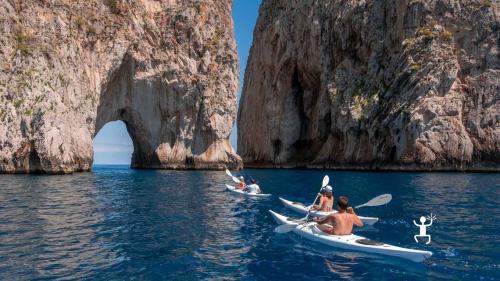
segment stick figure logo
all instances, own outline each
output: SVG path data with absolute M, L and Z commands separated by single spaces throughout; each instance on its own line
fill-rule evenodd
M 421 224 L 417 224 L 414 219 L 413 222 L 418 228 L 419 226 L 419 235 L 414 235 L 414 238 L 417 243 L 418 243 L 418 239 L 416 238 L 421 237 L 428 238 L 428 241 L 424 244 L 430 244 L 431 240 L 431 236 L 427 234 L 427 227 L 430 227 L 432 224 L 434 220 L 436 220 L 437 217 L 431 213 L 427 218 L 423 216 L 419 217 L 421 218 L 419 219 Z M 429 224 L 425 224 L 426 220 L 430 220 L 430 222 Z

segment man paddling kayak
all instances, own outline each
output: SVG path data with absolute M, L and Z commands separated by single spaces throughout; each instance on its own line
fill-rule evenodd
M 322 190 L 322 193 L 318 193 L 318 195 L 320 199 L 320 201 L 318 205 L 313 205 L 311 209 L 311 211 L 317 210 L 321 211 L 328 212 L 332 211 L 333 204 L 334 202 L 333 191 L 332 187 L 329 185 Z
M 256 194 L 261 193 L 260 187 L 257 185 L 255 180 L 253 178 L 251 181 L 251 184 L 247 186 L 245 190 L 249 193 Z
M 348 198 L 344 196 L 340 196 L 337 202 L 338 212 L 331 214 L 326 217 L 321 219 L 315 218 L 313 220 L 318 223 L 318 228 L 325 232 L 329 234 L 340 235 L 350 235 L 352 232 L 353 224 L 359 227 L 363 227 L 363 223 L 355 213 L 353 208 L 348 206 Z M 333 227 L 323 225 L 327 223 Z

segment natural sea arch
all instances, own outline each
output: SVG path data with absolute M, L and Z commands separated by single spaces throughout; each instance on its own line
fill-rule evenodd
M 74 16 L 57 17 L 62 11 L 55 5 L 48 10 L 47 19 L 57 18 L 58 22 L 53 23 L 62 29 L 41 39 L 43 44 L 50 46 L 46 51 L 34 49 L 31 55 L 16 54 L 16 62 L 20 61 L 19 71 L 32 73 L 22 78 L 15 70 L 7 73 L 9 96 L 5 102 L 10 115 L 7 122 L 0 124 L 0 173 L 59 173 L 64 174 L 91 170 L 93 159 L 92 141 L 106 123 L 119 120 L 125 123 L 134 147 L 131 164 L 132 168 L 171 169 L 205 169 L 242 168 L 242 161 L 227 139 L 236 115 L 235 97 L 238 84 L 238 60 L 230 15 L 231 2 L 209 3 L 199 8 L 188 3 L 163 3 L 128 5 L 126 14 L 133 15 L 133 19 L 127 16 L 119 17 L 124 20 L 117 24 L 117 17 L 102 7 L 94 6 L 82 12 L 81 17 L 98 14 L 101 28 L 96 34 L 86 33 L 82 26 L 75 28 Z M 45 27 L 26 22 L 29 33 L 40 34 Z M 7 28 L 14 29 L 15 18 Z M 6 41 L 16 34 L 11 32 Z
M 206 169 L 241 168 L 241 160 L 228 141 L 236 105 L 225 104 L 230 100 L 232 92 L 221 92 L 211 89 L 208 81 L 187 83 L 178 79 L 174 74 L 168 73 L 158 76 L 154 70 L 145 71 L 136 57 L 130 54 L 125 54 L 124 58 L 102 86 L 96 114 L 93 139 L 107 122 L 118 121 L 124 122 L 134 148 L 131 161 L 131 168 L 167 169 Z
M 130 137 L 133 147 L 133 151 L 130 164 L 132 168 L 156 168 L 160 166 L 160 161 L 155 151 L 161 142 L 166 140 L 159 137 L 162 133 L 162 121 L 159 115 L 159 98 L 165 90 L 161 86 L 161 81 L 134 79 L 134 75 L 136 70 L 136 61 L 126 54 L 120 66 L 112 75 L 111 78 L 103 90 L 100 97 L 99 105 L 97 109 L 94 138 L 104 126 L 110 122 L 117 121 L 123 122 Z M 172 142 L 176 136 L 172 134 Z
M 132 154 L 134 150 L 132 140 L 127 130 L 125 122 L 120 121 L 113 121 L 104 125 L 95 136 L 93 140 L 93 165 L 108 165 L 113 164 L 126 165 L 130 165 Z

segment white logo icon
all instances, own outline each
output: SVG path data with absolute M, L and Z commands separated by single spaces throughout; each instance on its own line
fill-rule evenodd
M 427 227 L 430 227 L 432 224 L 435 219 L 436 221 L 436 216 L 431 213 L 427 218 L 423 216 L 420 217 L 420 223 L 422 224 L 417 224 L 414 219 L 413 222 L 418 228 L 419 226 L 419 235 L 414 235 L 414 238 L 417 243 L 418 243 L 418 239 L 416 238 L 421 237 L 428 238 L 428 241 L 424 244 L 429 244 L 431 241 L 431 236 L 429 235 L 427 235 Z M 428 220 L 426 219 L 430 220 L 430 224 L 426 224 L 424 223 Z

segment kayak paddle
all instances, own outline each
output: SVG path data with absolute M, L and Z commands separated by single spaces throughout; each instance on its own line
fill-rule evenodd
M 308 212 L 305 218 L 301 219 L 307 221 L 308 218 L 310 214 L 311 209 L 314 205 L 319 197 L 319 192 L 321 192 L 322 189 L 327 186 L 329 182 L 329 178 L 328 175 L 325 175 L 323 179 L 322 184 L 320 191 L 317 193 L 316 197 L 311 206 L 311 208 L 308 209 Z
M 355 207 L 356 209 L 367 206 L 371 207 L 374 206 L 378 206 L 383 205 L 389 203 L 392 199 L 392 195 L 390 194 L 383 194 L 372 199 L 366 203 Z
M 232 180 L 236 183 L 240 183 L 240 180 L 232 175 L 231 173 L 227 168 L 225 171 L 228 176 L 232 178 Z
M 366 203 L 361 205 L 356 206 L 355 209 L 367 206 L 371 207 L 374 206 L 378 206 L 383 205 L 389 203 L 392 199 L 392 195 L 390 194 L 383 194 L 372 199 Z M 301 224 L 297 223 L 298 224 L 284 224 L 277 227 L 273 230 L 277 233 L 286 233 L 291 231 L 296 228 L 296 227 L 301 225 L 307 223 L 307 220 L 305 222 Z M 309 211 L 308 214 L 309 216 Z M 296 220 L 299 221 L 301 220 Z M 307 215 L 306 218 L 307 219 Z
M 236 183 L 240 183 L 241 181 L 237 178 L 233 176 L 231 177 L 234 182 Z
M 281 225 L 275 228 L 274 231 L 278 233 L 286 233 L 290 231 L 300 224 L 295 225 L 291 225 L 285 224 L 286 225 Z M 326 186 L 327 186 L 329 182 L 329 178 L 328 175 L 325 175 L 323 179 L 322 184 L 320 191 Z M 309 209 L 307 214 L 305 217 L 298 220 L 296 221 L 303 221 L 307 222 L 307 220 L 310 214 L 310 209 Z M 313 202 L 312 207 L 315 204 L 319 196 L 319 194 L 317 194 L 315 199 Z

